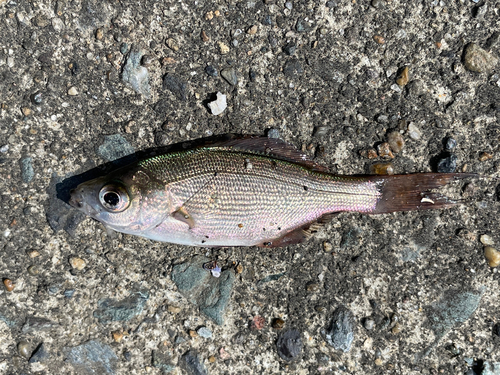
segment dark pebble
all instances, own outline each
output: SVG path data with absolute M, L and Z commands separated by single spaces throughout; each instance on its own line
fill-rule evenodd
M 284 361 L 292 361 L 296 359 L 300 356 L 302 349 L 303 345 L 300 332 L 294 329 L 291 329 L 281 334 L 276 342 L 278 354 Z
M 36 332 L 43 331 L 47 331 L 59 327 L 59 324 L 52 321 L 48 319 L 40 317 L 28 316 L 26 321 L 22 328 L 22 333 L 26 334 Z
M 73 289 L 68 289 L 63 292 L 65 293 L 63 293 L 66 298 L 72 298 L 75 292 L 75 290 Z
M 42 362 L 50 357 L 50 354 L 47 352 L 43 342 L 34 350 L 29 360 L 29 364 L 30 363 Z
M 96 340 L 91 340 L 77 346 L 63 349 L 65 353 L 67 360 L 72 364 L 76 371 L 75 373 L 84 374 L 92 374 L 111 375 L 116 373 L 119 360 L 111 347 Z
M 233 68 L 226 68 L 221 71 L 221 75 L 229 84 L 234 86 L 237 85 L 238 81 L 238 78 L 236 70 Z
M 34 177 L 34 171 L 32 163 L 32 158 L 30 157 L 25 157 L 20 160 L 21 173 L 21 177 L 23 181 L 23 182 L 27 183 L 31 182 Z
M 354 337 L 354 333 L 355 321 L 353 313 L 345 307 L 341 306 L 334 312 L 330 328 L 326 332 L 326 340 L 330 346 L 334 347 L 337 350 L 341 350 L 344 352 L 348 352 L 351 348 Z
M 263 25 L 270 26 L 272 25 L 272 17 L 269 15 L 265 15 L 262 21 L 262 23 Z
M 445 144 L 445 148 L 447 151 L 451 151 L 453 149 L 457 146 L 457 141 L 454 139 L 450 137 L 448 139 L 447 137 Z
M 153 57 L 150 55 L 143 55 L 141 59 L 141 65 L 147 67 L 151 65 L 153 61 Z
M 121 300 L 117 300 L 108 298 L 98 301 L 98 309 L 94 311 L 93 316 L 101 323 L 106 323 L 114 321 L 127 321 L 140 314 L 142 311 L 149 297 L 149 292 L 146 290 L 142 290 L 131 294 L 127 297 Z
M 295 43 L 291 42 L 287 44 L 283 47 L 283 49 L 284 53 L 290 56 L 294 54 L 297 48 Z
M 457 167 L 457 156 L 454 154 L 450 154 L 448 155 L 443 157 L 438 161 L 437 168 L 437 172 L 442 173 L 454 173 Z
M 33 104 L 41 104 L 43 101 L 43 96 L 42 92 L 37 92 L 33 94 L 32 94 L 30 98 Z
M 296 28 L 295 26 L 297 32 L 306 32 L 310 31 L 311 27 L 310 26 L 305 20 L 301 19 L 299 19 L 296 24 Z
M 129 351 L 124 351 L 123 354 L 124 357 L 127 362 L 130 362 L 132 358 L 132 353 Z
M 500 336 L 500 323 L 498 323 L 494 325 L 493 330 L 493 334 L 499 336 Z
M 73 75 L 77 75 L 79 72 L 79 66 L 77 62 L 73 61 L 68 64 L 68 68 L 69 68 L 71 74 Z
M 363 323 L 364 328 L 367 330 L 372 330 L 374 328 L 375 324 L 374 320 L 370 318 L 366 318 Z
M 121 43 L 120 47 L 120 51 L 124 56 L 128 51 L 128 49 L 129 47 L 127 43 Z
M 199 361 L 197 352 L 193 350 L 190 350 L 182 356 L 181 361 L 181 367 L 185 370 L 188 375 L 206 375 L 207 372 L 203 365 Z
M 217 69 L 209 65 L 205 67 L 205 71 L 209 76 L 214 77 L 218 77 L 219 74 L 218 73 Z
M 288 77 L 297 77 L 303 74 L 305 72 L 304 71 L 300 63 L 297 59 L 291 59 L 286 62 L 284 67 L 283 70 L 284 75 Z
M 167 89 L 175 95 L 177 99 L 182 100 L 187 100 L 187 83 L 179 77 L 175 75 L 171 74 L 166 74 L 163 80 L 163 89 Z
M 326 6 L 329 8 L 333 8 L 337 7 L 337 5 L 336 1 L 331 0 L 326 2 Z
M 279 318 L 277 318 L 272 321 L 272 328 L 277 329 L 282 329 L 285 323 L 283 319 Z
M 257 74 L 254 70 L 250 70 L 249 73 L 249 78 L 251 82 L 255 82 L 257 75 Z

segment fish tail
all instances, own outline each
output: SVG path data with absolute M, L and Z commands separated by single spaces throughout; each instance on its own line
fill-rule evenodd
M 478 177 L 478 174 L 468 173 L 418 173 L 420 174 L 399 175 L 375 177 L 370 177 L 369 180 L 377 184 L 381 195 L 372 214 L 379 214 L 400 211 L 406 211 L 448 208 L 460 203 L 460 200 L 455 200 L 433 190 L 447 186 L 450 182 L 472 177 Z

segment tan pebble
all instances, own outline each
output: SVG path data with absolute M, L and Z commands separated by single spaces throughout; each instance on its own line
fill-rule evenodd
M 203 42 L 207 42 L 211 39 L 209 37 L 204 30 L 202 30 L 200 35 Z
M 119 343 L 120 342 L 121 342 L 124 336 L 123 332 L 119 331 L 114 331 L 113 333 L 112 331 L 112 336 L 115 342 Z
M 480 162 L 481 161 L 485 161 L 493 158 L 493 155 L 489 153 L 485 152 L 482 152 L 479 157 Z
M 86 267 L 86 263 L 85 260 L 82 259 L 77 257 L 74 257 L 70 258 L 70 264 L 72 267 L 73 268 L 78 270 L 82 270 Z
M 18 353 L 23 357 L 25 358 L 29 358 L 31 355 L 30 350 L 30 346 L 28 342 L 24 341 L 20 341 L 17 346 Z
M 162 65 L 171 65 L 176 63 L 176 60 L 171 57 L 164 57 L 161 61 Z
M 435 44 L 438 49 L 440 49 L 442 47 L 442 43 L 440 42 L 436 42 Z
M 7 291 L 10 292 L 14 290 L 15 284 L 11 281 L 13 280 L 7 279 L 9 278 L 4 278 L 3 281 L 3 283 Z
M 331 243 L 329 242 L 324 242 L 323 245 L 323 249 L 325 252 L 329 252 L 332 251 L 333 247 Z
M 220 42 L 218 43 L 221 54 L 227 54 L 229 51 L 230 50 L 228 46 L 222 42 Z
M 393 334 L 397 334 L 401 332 L 401 327 L 399 323 L 396 323 L 392 329 L 393 330 L 391 330 Z
M 32 114 L 32 110 L 31 109 L 27 107 L 23 107 L 21 110 L 24 116 L 30 116 Z
M 390 147 L 393 152 L 398 153 L 402 150 L 405 144 L 404 140 L 400 132 L 398 131 L 394 131 L 390 133 L 389 133 L 387 137 L 388 139 L 388 143 Z
M 70 87 L 67 93 L 69 94 L 67 95 L 74 96 L 78 95 L 78 91 L 77 90 L 73 85 L 71 88 Z
M 179 49 L 179 47 L 177 43 L 174 39 L 170 38 L 166 41 L 167 48 L 168 47 L 175 52 L 177 52 Z
M 283 319 L 279 318 L 277 318 L 272 321 L 272 328 L 277 329 L 281 329 L 283 328 L 285 323 Z
M 468 70 L 481 73 L 488 72 L 493 69 L 498 62 L 497 58 L 480 47 L 474 43 L 470 43 L 465 47 L 464 64 Z
M 198 335 L 198 333 L 194 330 L 189 330 L 189 335 L 194 338 L 195 337 L 199 336 Z
M 257 25 L 253 25 L 247 29 L 247 34 L 252 35 L 256 34 L 258 30 L 258 26 Z
M 394 169 L 392 163 L 377 163 L 370 166 L 370 172 L 371 174 L 382 175 L 393 175 L 394 173 Z
M 379 44 L 383 44 L 385 43 L 385 39 L 381 36 L 380 35 L 376 35 L 374 36 L 373 37 L 374 41 Z
M 410 138 L 414 140 L 419 140 L 421 137 L 421 132 L 419 128 L 414 124 L 413 123 L 409 123 L 408 126 L 407 131 Z
M 381 358 L 377 358 L 375 361 L 375 363 L 378 367 L 379 366 L 383 365 L 383 362 Z
M 214 363 L 216 360 L 215 356 L 210 356 L 208 359 L 210 363 Z
M 28 255 L 29 255 L 30 258 L 35 258 L 41 255 L 40 254 L 37 250 L 36 250 L 32 250 L 34 251 L 30 251 Z
M 369 149 L 360 151 L 360 155 L 363 157 L 370 159 L 374 159 L 378 157 L 377 151 L 375 149 L 371 148 Z
M 492 237 L 486 234 L 484 234 L 480 236 L 480 241 L 483 245 L 490 246 L 494 245 L 495 242 L 494 241 Z
M 30 275 L 35 276 L 39 274 L 40 273 L 40 269 L 38 265 L 30 265 L 27 270 Z
M 241 263 L 237 265 L 236 267 L 236 271 L 239 275 L 240 274 L 243 272 L 243 267 Z
M 104 35 L 103 30 L 100 28 L 99 27 L 96 31 L 96 32 L 95 36 L 97 40 L 102 40 Z
M 167 307 L 167 311 L 174 314 L 181 312 L 181 308 L 176 306 L 170 305 Z
M 486 246 L 484 249 L 484 253 L 485 257 L 488 261 L 488 265 L 493 268 L 494 268 L 500 265 L 500 252 L 494 248 L 490 246 Z
M 214 11 L 214 15 L 217 17 L 220 17 L 221 15 L 220 11 L 219 10 L 215 10 L 217 11 Z
M 407 65 L 401 72 L 398 77 L 396 81 L 396 83 L 400 86 L 405 86 L 409 81 L 409 68 Z
M 205 19 L 208 20 L 212 20 L 214 18 L 214 14 L 213 11 L 210 11 L 205 14 Z
M 316 39 L 315 41 L 313 41 L 311 46 L 314 50 L 317 46 L 318 44 L 318 42 Z
M 380 144 L 377 146 L 378 155 L 383 158 L 394 158 L 394 156 L 391 150 L 389 143 L 385 142 Z

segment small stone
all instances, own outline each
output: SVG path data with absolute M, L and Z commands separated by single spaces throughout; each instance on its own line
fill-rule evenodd
M 151 65 L 152 64 L 154 60 L 152 56 L 148 54 L 144 55 L 143 55 L 141 59 L 141 64 L 143 67 L 147 67 Z
M 474 43 L 469 43 L 465 48 L 464 62 L 465 66 L 468 70 L 480 73 L 492 71 L 498 62 L 498 59 L 491 54 L 486 51 L 478 46 Z
M 412 123 L 411 122 L 408 126 L 408 129 L 407 129 L 409 137 L 414 140 L 419 140 L 421 137 L 421 132 L 417 126 L 416 126 Z
M 146 289 L 131 293 L 128 297 L 121 300 L 118 300 L 109 298 L 105 298 L 98 301 L 98 308 L 94 311 L 93 316 L 102 324 L 104 324 L 115 321 L 127 321 L 140 314 L 141 314 L 147 301 L 149 298 L 149 293 Z
M 371 174 L 380 175 L 393 175 L 394 173 L 394 168 L 392 163 L 377 163 L 370 166 L 370 172 Z
M 66 289 L 63 293 L 65 297 L 69 299 L 70 298 L 72 298 L 75 292 L 75 290 L 73 289 Z
M 341 350 L 344 352 L 348 352 L 351 348 L 354 337 L 355 318 L 352 312 L 343 306 L 340 306 L 334 313 L 330 328 L 326 332 L 325 336 L 328 344 L 337 350 Z
M 277 329 L 279 330 L 283 328 L 285 323 L 283 319 L 279 318 L 275 318 L 272 322 L 272 328 Z
M 216 359 L 215 356 L 210 356 L 208 359 L 209 362 L 211 363 L 215 363 Z
M 375 360 L 375 365 L 380 366 L 384 365 L 383 364 L 383 362 L 381 358 L 380 357 Z
M 324 252 L 328 252 L 332 251 L 333 247 L 333 245 L 329 242 L 323 242 L 323 248 Z
M 85 260 L 82 259 L 77 257 L 71 257 L 70 260 L 70 264 L 72 267 L 72 268 L 80 271 L 84 269 L 86 266 L 86 264 Z
M 172 38 L 168 38 L 166 42 L 167 47 L 174 51 L 175 52 L 179 51 L 179 46 L 177 42 Z
M 453 138 L 450 137 L 446 139 L 445 145 L 445 149 L 448 151 L 452 150 L 453 149 L 457 146 L 457 141 Z
M 243 271 L 243 267 L 241 263 L 237 265 L 235 271 L 236 269 L 236 273 L 238 274 L 241 274 Z
M 33 94 L 32 93 L 31 97 L 30 97 L 33 104 L 41 104 L 43 101 L 43 96 L 42 92 L 37 92 Z
M 373 329 L 375 325 L 375 321 L 374 320 L 370 318 L 366 318 L 363 323 L 364 328 L 367 330 L 371 330 Z
M 405 143 L 403 138 L 400 132 L 398 131 L 393 131 L 389 133 L 387 137 L 390 148 L 393 152 L 398 153 L 404 148 Z
M 305 32 L 309 32 L 311 29 L 311 27 L 309 23 L 303 19 L 299 19 L 296 24 L 295 28 L 297 32 L 301 33 Z
M 371 3 L 371 4 L 374 8 L 379 9 L 379 10 L 384 8 L 386 4 L 387 3 L 383 0 L 372 0 Z
M 208 339 L 212 338 L 212 331 L 206 327 L 201 327 L 197 330 L 197 334 L 202 337 L 206 339 Z
M 0 151 L 1 153 L 5 153 L 9 151 L 9 147 L 10 148 L 8 144 L 6 144 L 0 147 Z
M 262 21 L 262 24 L 266 26 L 271 26 L 272 24 L 272 19 L 271 15 L 265 15 Z
M 23 357 L 27 359 L 31 357 L 30 347 L 29 343 L 25 341 L 20 341 L 17 346 L 18 353 Z
M 284 75 L 290 78 L 294 78 L 300 76 L 304 73 L 304 69 L 302 67 L 300 63 L 297 59 L 291 59 L 286 62 L 284 68 L 283 66 L 283 71 Z
M 205 19 L 208 20 L 212 20 L 214 17 L 213 11 L 208 11 L 205 15 Z
M 257 25 L 253 25 L 247 29 L 247 34 L 252 35 L 256 34 L 258 30 L 258 26 Z
M 484 249 L 484 254 L 489 266 L 493 268 L 494 268 L 500 265 L 500 252 L 494 248 L 490 246 L 486 246 Z
M 385 40 L 382 36 L 378 35 L 374 35 L 373 38 L 373 40 L 377 43 L 383 45 L 381 44 L 385 44 Z
M 42 28 L 46 27 L 49 23 L 48 19 L 44 16 L 42 15 L 38 15 L 34 17 L 33 20 L 34 25 Z
M 438 161 L 437 168 L 437 172 L 442 173 L 454 173 L 457 167 L 457 163 L 458 157 L 454 154 L 450 154 L 443 157 Z
M 308 282 L 306 285 L 306 290 L 311 293 L 316 292 L 319 288 L 319 284 L 314 282 Z
M 205 71 L 209 76 L 214 77 L 218 77 L 219 74 L 218 73 L 217 69 L 216 69 L 208 64 L 205 68 Z
M 400 86 L 405 86 L 409 81 L 409 68 L 407 65 L 401 72 L 396 80 L 396 83 Z
M 32 110 L 28 107 L 23 107 L 21 110 L 24 116 L 30 116 L 32 114 Z
M 221 12 L 218 10 L 216 10 L 215 9 L 214 14 L 216 17 L 220 17 L 221 16 Z
M 123 332 L 121 331 L 115 331 L 111 333 L 114 341 L 118 343 L 121 342 L 124 336 Z
M 401 332 L 401 325 L 398 323 L 396 323 L 392 329 L 391 330 L 391 331 L 393 334 L 397 334 Z
M 120 48 L 120 52 L 123 56 L 124 55 L 128 52 L 129 46 L 127 43 L 123 42 L 124 43 L 121 43 Z
M 119 361 L 119 360 L 112 348 L 108 345 L 104 344 L 97 340 L 91 340 L 77 346 L 69 348 L 64 348 L 63 351 L 68 361 L 75 369 L 75 373 L 82 374 L 91 374 L 112 375 L 116 373 Z
M 221 75 L 229 84 L 234 86 L 237 85 L 238 81 L 238 77 L 237 74 L 236 69 L 232 68 L 226 68 L 221 71 Z
M 381 124 L 387 124 L 389 121 L 389 119 L 387 115 L 384 115 L 382 114 L 377 116 L 376 121 Z
M 265 325 L 265 318 L 264 318 L 261 316 L 255 316 L 250 323 L 250 329 L 253 330 L 261 330 Z
M 123 136 L 119 134 L 114 134 L 105 136 L 103 144 L 99 146 L 97 150 L 97 154 L 107 161 L 112 161 L 133 154 L 134 150 L 127 140 Z
M 492 237 L 486 234 L 484 234 L 480 236 L 480 241 L 483 245 L 490 246 L 494 245 L 495 242 L 494 241 Z
M 482 152 L 479 157 L 479 161 L 483 161 L 482 162 L 493 158 L 493 155 L 487 152 Z
M 227 45 L 222 42 L 219 42 L 218 44 L 220 51 L 220 53 L 224 55 L 225 54 L 229 53 L 230 49 Z
M 198 358 L 198 353 L 194 350 L 190 350 L 182 356 L 180 362 L 180 366 L 185 370 L 188 375 L 206 375 L 208 374 L 204 366 L 200 362 Z
M 200 36 L 203 42 L 207 42 L 211 40 L 210 39 L 206 32 L 203 30 L 202 29 Z
M 193 338 L 198 337 L 198 333 L 194 330 L 189 330 L 188 332 L 189 336 Z
M 96 31 L 95 36 L 97 40 L 102 40 L 104 36 L 103 30 L 100 28 L 99 27 Z
M 227 102 L 226 95 L 223 94 L 217 91 L 216 100 L 209 103 L 207 105 L 213 115 L 218 115 L 224 112 L 224 111 L 227 107 Z
M 58 324 L 50 320 L 45 318 L 32 316 L 28 316 L 21 330 L 23 334 L 30 334 L 36 332 L 45 331 L 49 331 L 58 327 Z
M 292 361 L 298 359 L 301 353 L 303 345 L 300 332 L 294 328 L 283 333 L 279 336 L 276 344 L 277 348 L 278 354 L 283 360 L 288 361 Z
M 28 273 L 32 276 L 35 276 L 39 274 L 40 272 L 40 267 L 37 265 L 32 265 L 27 268 Z
M 35 363 L 42 362 L 50 357 L 49 353 L 46 350 L 44 343 L 42 342 L 33 352 L 29 360 L 29 363 Z
M 378 155 L 383 158 L 394 158 L 394 156 L 391 151 L 391 149 L 389 143 L 385 142 L 383 142 L 377 146 Z
M 285 7 L 290 10 L 294 9 L 293 8 L 293 3 L 290 1 L 286 1 L 285 3 Z
M 496 323 L 493 327 L 493 334 L 497 335 L 495 336 L 500 336 L 500 323 Z
M 122 80 L 136 92 L 142 94 L 145 98 L 149 98 L 151 95 L 151 89 L 149 81 L 149 74 L 147 68 L 141 66 L 141 62 L 143 54 L 143 52 L 137 48 L 133 47 L 130 52 L 128 56 L 124 67 L 123 66 L 122 77 L 121 75 Z
M 378 157 L 377 151 L 375 149 L 371 148 L 369 149 L 360 151 L 360 155 L 366 158 L 370 159 L 374 159 Z
M 163 82 L 163 89 L 166 89 L 172 92 L 178 100 L 186 101 L 188 94 L 188 87 L 186 82 L 180 77 L 171 73 L 167 73 L 164 77 Z
M 180 312 L 181 312 L 182 309 L 181 308 L 177 306 L 170 305 L 167 307 L 167 311 L 171 313 L 176 314 Z
M 287 43 L 283 48 L 283 52 L 288 55 L 290 56 L 294 54 L 297 48 L 295 43 L 293 42 L 289 42 L 291 43 Z
M 74 96 L 78 95 L 78 93 L 77 89 L 73 86 L 69 88 L 67 92 L 69 96 Z
M 9 278 L 4 278 L 3 281 L 4 286 L 7 291 L 10 292 L 14 290 L 15 284 L 11 281 L 13 280 L 7 279 Z

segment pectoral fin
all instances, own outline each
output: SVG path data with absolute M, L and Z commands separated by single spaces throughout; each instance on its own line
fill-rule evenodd
M 187 224 L 191 230 L 194 226 L 194 221 L 192 217 L 188 212 L 185 207 L 180 207 L 180 208 L 172 213 L 172 217 Z

